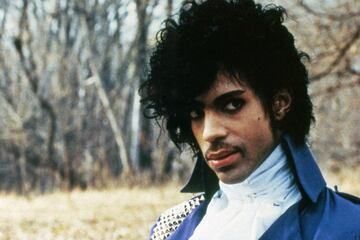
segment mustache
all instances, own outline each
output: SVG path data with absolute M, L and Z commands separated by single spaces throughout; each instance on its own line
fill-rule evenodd
M 224 150 L 228 152 L 239 152 L 242 156 L 243 158 L 245 155 L 245 151 L 243 147 L 238 145 L 234 145 L 226 142 L 220 141 L 215 142 L 211 143 L 210 147 L 205 151 L 204 155 L 207 160 L 210 153 L 211 154 L 220 150 Z

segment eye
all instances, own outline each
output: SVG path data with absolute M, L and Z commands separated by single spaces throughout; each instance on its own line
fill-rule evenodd
M 189 110 L 189 115 L 191 120 L 195 120 L 199 119 L 203 116 L 203 112 L 199 109 L 194 109 L 190 111 Z
M 224 105 L 223 110 L 229 112 L 234 112 L 241 108 L 243 106 L 244 102 L 242 99 L 233 99 L 229 101 Z

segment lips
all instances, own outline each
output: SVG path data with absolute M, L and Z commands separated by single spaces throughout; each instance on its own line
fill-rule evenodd
M 227 157 L 228 156 L 236 152 L 235 150 L 221 149 L 220 150 L 209 152 L 206 154 L 206 159 L 209 160 L 220 160 Z
M 234 150 L 222 149 L 214 152 L 209 152 L 206 154 L 206 158 L 208 162 L 208 163 L 211 167 L 216 169 L 225 167 L 233 165 L 237 160 L 238 159 L 240 154 L 238 150 Z

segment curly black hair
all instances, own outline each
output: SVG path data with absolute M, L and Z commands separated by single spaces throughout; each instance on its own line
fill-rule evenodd
M 216 75 L 220 72 L 226 73 L 233 77 L 244 76 L 247 83 L 260 99 L 265 111 L 269 114 L 272 127 L 279 129 L 286 133 L 290 134 L 297 144 L 305 143 L 311 124 L 314 120 L 312 109 L 312 104 L 307 91 L 308 75 L 302 60 L 310 59 L 307 54 L 296 49 L 293 36 L 283 24 L 286 13 L 285 9 L 280 6 L 255 4 L 252 0 L 210 0 L 204 1 L 188 0 L 183 2 L 177 21 L 173 16 L 164 21 L 164 26 L 157 34 L 156 38 L 157 42 L 150 60 L 150 67 L 147 77 L 140 87 L 139 91 L 144 105 L 144 113 L 147 117 L 165 121 L 170 138 L 180 149 L 185 144 L 189 144 L 195 152 L 199 151 L 191 129 L 191 123 L 187 108 L 188 104 L 197 96 L 206 91 L 216 79 Z M 292 97 L 292 106 L 285 118 L 278 122 L 274 120 L 272 109 L 274 95 L 280 90 L 288 90 Z

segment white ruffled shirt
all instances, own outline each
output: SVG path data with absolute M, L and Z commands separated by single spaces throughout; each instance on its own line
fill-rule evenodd
M 301 199 L 301 194 L 295 183 L 294 177 L 291 171 L 285 153 L 279 144 L 262 164 L 246 179 L 242 183 L 231 184 L 219 183 L 220 188 L 213 196 L 209 204 L 205 215 L 195 230 L 190 240 L 238 240 L 242 239 L 251 240 L 259 239 L 264 232 L 270 227 L 273 222 L 277 219 L 291 206 Z

